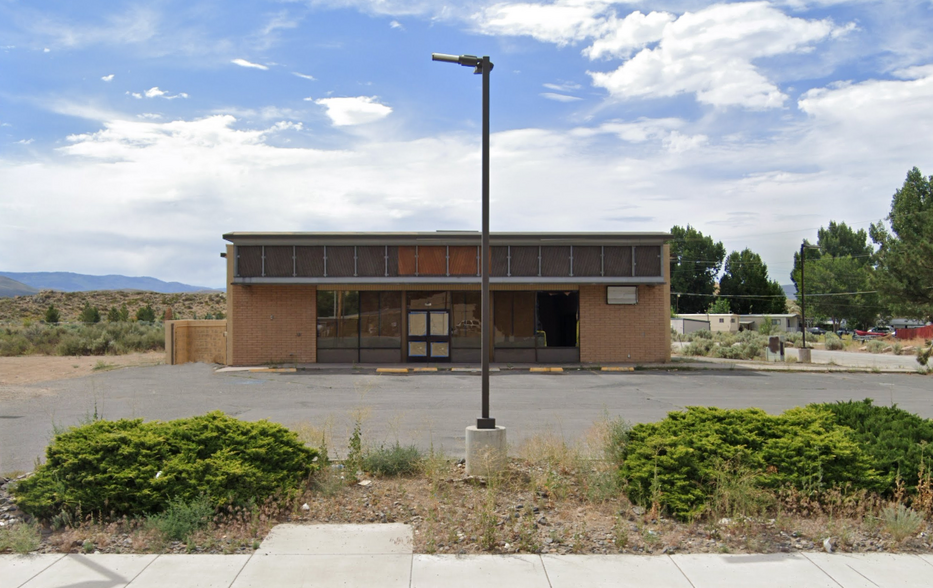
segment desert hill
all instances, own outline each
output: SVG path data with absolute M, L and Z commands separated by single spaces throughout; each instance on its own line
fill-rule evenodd
M 44 290 L 35 294 L 8 298 L 0 298 L 0 323 L 5 322 L 19 323 L 25 320 L 42 320 L 49 305 L 53 305 L 61 312 L 61 322 L 75 322 L 86 303 L 98 307 L 104 321 L 110 307 L 120 308 L 125 303 L 131 318 L 135 316 L 137 310 L 149 304 L 155 311 L 157 317 L 161 318 L 166 309 L 172 308 L 173 318 L 180 319 L 203 318 L 208 314 L 215 316 L 226 311 L 226 293 L 214 291 L 181 293 L 164 293 L 129 290 L 117 290 L 78 292 L 65 292 L 49 290 Z

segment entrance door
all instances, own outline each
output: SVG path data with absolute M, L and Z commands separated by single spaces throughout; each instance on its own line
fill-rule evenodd
M 424 361 L 445 362 L 449 361 L 450 353 L 449 312 L 445 310 L 419 310 L 408 312 L 408 360 L 413 362 Z

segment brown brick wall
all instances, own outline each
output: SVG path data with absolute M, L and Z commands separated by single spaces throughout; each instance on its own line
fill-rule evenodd
M 668 281 L 664 285 L 652 286 L 638 285 L 638 303 L 634 305 L 607 305 L 607 286 L 580 286 L 579 292 L 580 326 L 580 349 L 581 363 L 671 362 L 670 309 L 670 286 Z M 666 272 L 669 262 L 669 245 L 663 247 L 662 265 Z
M 258 365 L 268 363 L 316 363 L 316 287 L 304 285 L 257 285 L 247 286 L 229 285 L 228 290 L 228 301 L 232 301 L 228 318 L 232 340 L 231 345 L 232 352 L 228 360 L 229 365 Z

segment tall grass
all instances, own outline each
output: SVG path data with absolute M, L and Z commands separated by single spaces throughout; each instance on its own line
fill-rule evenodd
M 134 352 L 164 350 L 164 329 L 161 323 L 121 322 L 92 324 L 35 324 L 19 327 L 8 327 L 0 329 L 0 356 L 17 356 L 37 354 L 67 356 L 106 355 L 117 355 Z

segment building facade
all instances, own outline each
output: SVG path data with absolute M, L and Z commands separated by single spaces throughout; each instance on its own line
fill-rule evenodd
M 227 242 L 227 364 L 254 365 L 269 363 L 479 363 L 481 358 L 480 233 L 472 232 L 398 233 L 238 233 L 223 235 Z M 499 363 L 613 363 L 670 361 L 670 317 L 667 233 L 493 233 L 490 238 L 491 361 Z

